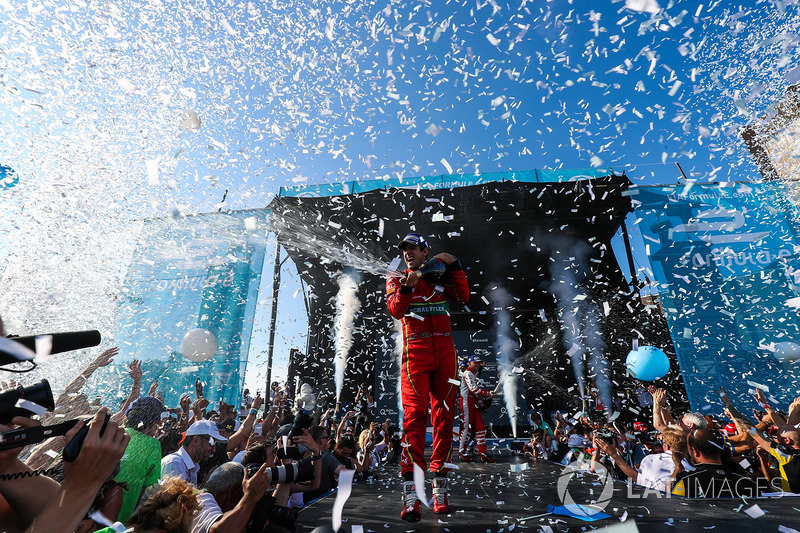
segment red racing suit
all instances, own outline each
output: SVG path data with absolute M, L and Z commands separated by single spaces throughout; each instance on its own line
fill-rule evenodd
M 470 433 L 474 432 L 479 455 L 487 452 L 486 439 L 486 433 L 482 413 L 478 407 L 478 401 L 485 399 L 488 395 L 488 391 L 479 387 L 477 375 L 468 368 L 463 371 L 460 388 L 462 413 L 459 453 L 463 455 L 467 455 L 467 448 L 470 438 Z
M 402 473 L 407 477 L 412 471 L 415 463 L 426 469 L 424 453 L 429 404 L 431 408 L 431 421 L 433 429 L 432 453 L 430 471 L 441 473 L 447 471 L 443 464 L 451 461 L 454 419 L 456 413 L 459 382 L 456 353 L 451 334 L 448 298 L 463 303 L 469 299 L 469 288 L 466 277 L 458 261 L 447 266 L 448 278 L 442 286 L 435 285 L 421 279 L 411 288 L 402 286 L 399 278 L 391 277 L 387 279 L 386 288 L 387 306 L 392 317 L 401 320 L 403 331 L 403 346 L 401 376 L 401 392 L 404 415 L 401 461 Z

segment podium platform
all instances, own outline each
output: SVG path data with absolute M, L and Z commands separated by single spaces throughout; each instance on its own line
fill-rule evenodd
M 449 474 L 451 514 L 435 515 L 431 508 L 423 508 L 422 519 L 418 524 L 400 521 L 402 482 L 398 466 L 382 467 L 368 480 L 354 482 L 351 495 L 342 512 L 343 523 L 340 532 L 381 532 L 502 533 L 522 531 L 568 532 L 587 531 L 610 527 L 611 531 L 652 533 L 663 532 L 747 532 L 766 531 L 790 533 L 800 529 L 800 497 L 750 499 L 704 499 L 690 500 L 672 497 L 616 481 L 606 493 L 611 499 L 602 511 L 610 517 L 589 522 L 566 516 L 548 514 L 548 506 L 562 506 L 564 502 L 559 494 L 559 477 L 566 476 L 561 485 L 576 504 L 584 505 L 603 497 L 603 486 L 595 474 L 567 471 L 563 465 L 547 462 L 534 463 L 509 450 L 493 450 L 496 464 L 458 463 L 459 470 Z M 301 510 L 298 521 L 302 531 L 330 531 L 336 491 Z M 431 498 L 431 484 L 428 476 L 426 495 Z

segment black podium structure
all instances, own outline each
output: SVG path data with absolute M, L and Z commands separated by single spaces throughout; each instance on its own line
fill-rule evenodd
M 308 289 L 309 341 L 306 355 L 295 351 L 291 379 L 312 383 L 322 396 L 333 396 L 337 279 L 343 271 L 358 272 L 360 309 L 352 325 L 353 341 L 348 360 L 341 402 L 351 402 L 359 383 L 374 384 L 377 419 L 397 417 L 397 383 L 399 367 L 395 343 L 396 332 L 385 305 L 385 265 L 400 255 L 395 246 L 409 230 L 427 235 L 432 255 L 444 250 L 460 258 L 469 281 L 471 296 L 466 306 L 450 309 L 456 347 L 461 358 L 476 353 L 488 361 L 483 377 L 490 386 L 497 382 L 495 351 L 497 325 L 504 326 L 515 342 L 514 364 L 521 377 L 519 419 L 530 408 L 549 410 L 568 406 L 579 393 L 570 358 L 576 344 L 592 343 L 607 361 L 615 401 L 621 405 L 632 398 L 633 383 L 626 376 L 624 361 L 635 337 L 639 343 L 659 346 L 674 358 L 665 321 L 657 308 L 644 308 L 638 288 L 629 286 L 610 245 L 633 206 L 627 192 L 631 183 L 625 175 L 609 175 L 566 181 L 552 175 L 536 181 L 504 180 L 501 175 L 474 185 L 443 187 L 406 181 L 402 187 L 390 186 L 346 194 L 329 194 L 305 190 L 279 196 L 269 206 L 277 239 L 295 263 Z M 499 436 L 508 421 L 504 405 L 494 405 L 485 417 Z M 676 363 L 667 380 L 680 381 Z M 569 329 L 581 321 L 578 341 Z M 506 293 L 505 302 L 495 296 Z

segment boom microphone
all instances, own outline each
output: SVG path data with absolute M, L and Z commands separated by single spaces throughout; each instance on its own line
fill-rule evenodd
M 52 337 L 52 347 L 50 351 L 51 354 L 59 353 L 97 346 L 101 343 L 101 336 L 99 331 L 95 330 L 89 330 L 85 331 L 80 331 L 59 333 L 45 334 Z M 43 335 L 33 335 L 35 336 L 15 337 L 8 337 L 12 340 L 24 345 L 35 352 L 36 348 L 35 338 Z
M 0 338 L 0 366 L 32 360 L 36 349 L 36 338 L 41 335 L 32 336 Z M 47 334 L 52 340 L 51 354 L 70 351 L 97 346 L 101 343 L 101 336 L 98 330 L 81 331 Z

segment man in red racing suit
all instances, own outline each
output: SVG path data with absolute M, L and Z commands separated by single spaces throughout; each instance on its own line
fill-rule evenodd
M 487 391 L 479 386 L 478 374 L 483 362 L 477 355 L 472 355 L 467 360 L 468 366 L 462 373 L 461 386 L 460 386 L 462 414 L 459 453 L 459 460 L 469 462 L 473 461 L 473 457 L 468 454 L 467 447 L 472 433 L 474 433 L 478 451 L 478 458 L 483 462 L 492 463 L 496 461 L 487 454 L 486 432 L 482 414 L 479 403 L 495 395 L 494 391 Z
M 404 480 L 404 508 L 400 515 L 403 520 L 414 522 L 420 520 L 420 503 L 416 495 L 413 479 L 414 463 L 425 470 L 426 464 L 424 454 L 429 404 L 433 429 L 432 455 L 429 468 L 435 475 L 433 487 L 435 513 L 449 513 L 446 476 L 448 470 L 445 464 L 451 461 L 454 419 L 458 406 L 459 381 L 456 354 L 451 334 L 448 298 L 463 303 L 469 299 L 469 289 L 466 277 L 458 260 L 450 254 L 440 253 L 434 257 L 445 265 L 445 277 L 437 282 L 421 279 L 418 269 L 427 261 L 428 245 L 424 237 L 417 233 L 409 233 L 398 245 L 408 268 L 401 278 L 389 277 L 386 284 L 387 304 L 392 317 L 401 320 L 403 331 L 403 347 L 401 377 L 401 390 L 404 413 L 401 464 Z

